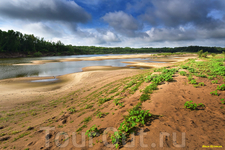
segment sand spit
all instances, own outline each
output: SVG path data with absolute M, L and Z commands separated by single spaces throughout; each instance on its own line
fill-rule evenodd
M 163 56 L 153 56 L 153 54 L 138 54 L 134 55 L 120 55 L 106 56 L 90 57 L 73 58 L 60 59 L 52 60 L 38 60 L 32 61 L 29 63 L 13 64 L 16 65 L 39 65 L 49 63 L 61 62 L 78 61 L 97 61 L 101 60 L 118 59 L 123 59 L 140 58 L 150 58 L 165 57 Z M 194 54 L 183 54 L 185 55 L 180 55 L 180 57 L 186 57 L 195 56 Z M 173 61 L 172 59 L 170 60 L 164 59 L 165 62 L 166 60 L 169 61 Z M 176 55 L 174 55 L 174 57 L 179 57 Z M 175 61 L 178 58 L 174 58 Z M 181 58 L 182 61 L 183 58 Z M 162 62 L 163 60 L 163 59 L 161 60 Z M 160 61 L 160 59 L 158 60 Z

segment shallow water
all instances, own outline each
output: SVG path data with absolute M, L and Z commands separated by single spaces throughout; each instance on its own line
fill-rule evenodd
M 132 61 L 145 60 L 140 58 L 128 59 L 115 59 L 109 60 L 89 61 L 84 61 L 64 62 L 49 63 L 38 65 L 23 65 L 25 66 L 19 65 L 14 65 L 12 64 L 29 63 L 30 61 L 37 60 L 50 60 L 59 59 L 70 58 L 89 57 L 106 56 L 121 55 L 119 54 L 111 54 L 109 55 L 82 55 L 62 56 L 45 57 L 29 58 L 22 58 L 4 59 L 0 59 L 0 79 L 12 78 L 17 77 L 41 77 L 52 76 L 56 76 L 77 72 L 81 72 L 83 67 L 94 66 L 107 66 L 120 67 L 124 67 L 129 64 L 121 63 L 123 62 L 128 61 Z

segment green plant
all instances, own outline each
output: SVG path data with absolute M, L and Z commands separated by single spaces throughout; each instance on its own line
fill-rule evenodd
M 193 110 L 197 109 L 198 106 L 203 107 L 205 107 L 204 104 L 200 103 L 200 104 L 193 103 L 193 101 L 187 101 L 186 103 L 185 101 L 184 107 L 189 109 Z
M 35 52 L 33 55 L 36 57 L 41 57 L 43 54 L 42 53 L 38 51 L 39 52 Z
M 219 93 L 218 95 L 217 90 L 214 91 L 209 93 L 212 95 L 216 95 L 219 96 Z
M 142 94 L 140 97 L 140 101 L 143 102 L 149 99 L 151 97 L 147 94 Z
M 89 109 L 93 107 L 93 105 L 89 105 L 89 104 L 85 106 L 85 109 Z
M 204 86 L 204 82 L 200 82 L 199 84 L 200 86 Z
M 196 88 L 200 86 L 198 85 L 192 85 Z
M 218 80 L 214 80 L 210 82 L 213 84 L 217 84 L 218 82 Z
M 213 80 L 213 76 L 208 76 L 208 79 Z
M 91 119 L 91 117 L 88 117 L 84 119 L 81 123 L 83 123 L 87 124 Z
M 100 105 L 108 101 L 112 100 L 111 96 L 110 98 L 99 98 L 98 104 Z
M 190 79 L 192 80 L 188 83 L 191 84 L 197 84 L 197 80 L 195 79 Z
M 186 76 L 187 73 L 184 71 L 180 71 L 179 74 L 183 76 Z
M 98 136 L 99 132 L 101 132 L 97 129 L 96 125 L 93 125 L 90 129 L 86 131 L 85 135 L 88 135 L 88 137 L 93 137 Z M 98 125 L 98 127 L 99 127 L 99 126 Z
M 225 84 L 220 85 L 222 86 L 217 86 L 217 90 L 224 91 L 225 89 Z
M 199 52 L 198 50 L 198 55 L 199 59 L 201 56 L 202 58 L 203 50 L 200 50 Z
M 82 125 L 81 127 L 76 130 L 76 132 L 78 132 L 82 130 L 82 129 L 88 127 L 86 125 Z
M 188 66 L 181 66 L 182 69 L 188 69 L 190 67 Z
M 72 108 L 68 108 L 67 111 L 69 111 L 71 113 L 75 113 L 76 111 L 75 107 L 70 107 Z
M 221 104 L 225 104 L 225 99 L 223 98 L 221 99 L 219 100 L 221 100 Z

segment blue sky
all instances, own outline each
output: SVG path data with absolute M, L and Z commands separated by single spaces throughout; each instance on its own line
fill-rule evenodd
M 197 45 L 206 46 L 218 46 L 225 47 L 225 0 L 46 0 L 37 0 L 33 1 L 29 0 L 0 0 L 0 29 L 6 31 L 11 29 L 28 34 L 33 34 L 36 36 L 43 37 L 47 40 L 55 42 L 59 40 L 66 44 L 88 46 L 124 47 L 171 47 Z

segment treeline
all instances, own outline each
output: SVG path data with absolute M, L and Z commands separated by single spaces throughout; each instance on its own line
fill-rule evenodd
M 42 38 L 37 37 L 32 34 L 32 35 L 23 34 L 17 31 L 9 30 L 8 31 L 8 32 L 0 30 L 0 57 L 14 57 L 12 56 L 19 57 L 40 56 L 44 56 L 67 55 L 90 54 L 117 54 L 140 53 L 151 53 L 168 52 L 172 53 L 177 52 L 198 52 L 199 50 L 203 50 L 203 53 L 207 51 L 211 53 L 220 53 L 225 50 L 225 48 L 217 47 L 206 47 L 198 46 L 180 47 L 170 48 L 166 47 L 160 48 L 136 48 L 124 47 L 126 48 L 118 47 L 106 47 L 84 46 L 80 46 L 64 45 L 61 41 L 55 42 L 46 41 Z

